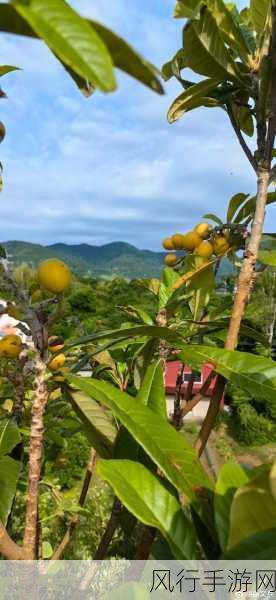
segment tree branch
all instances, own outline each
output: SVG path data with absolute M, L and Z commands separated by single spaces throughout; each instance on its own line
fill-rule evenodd
M 6 530 L 2 522 L 0 520 L 0 552 L 6 559 L 11 560 L 22 560 L 25 558 L 24 554 L 23 549 L 14 542 L 9 535 Z
M 226 105 L 227 111 L 227 112 L 233 128 L 235 132 L 239 142 L 241 146 L 251 165 L 255 172 L 257 172 L 258 164 L 251 151 L 247 145 L 245 140 L 244 139 L 237 122 L 230 103 Z
M 37 522 L 38 510 L 39 488 L 43 447 L 43 435 L 44 431 L 43 418 L 48 398 L 48 390 L 45 382 L 46 376 L 46 365 L 38 351 L 37 352 L 35 362 L 36 377 L 35 382 L 34 398 L 32 408 L 32 414 L 30 438 L 29 459 L 28 492 L 26 510 L 26 519 L 23 546 L 27 559 L 32 560 L 36 559 L 37 535 Z
M 268 123 L 267 135 L 265 149 L 265 162 L 267 163 L 267 167 L 270 168 L 272 157 L 272 151 L 274 146 L 276 130 L 276 7 L 275 2 L 273 2 L 271 11 L 272 19 L 272 28 L 271 41 L 270 54 L 272 62 L 271 79 L 271 106 L 270 115 Z
M 147 560 L 150 554 L 150 551 L 156 535 L 156 528 L 148 526 L 143 526 L 142 533 L 139 543 L 137 547 L 135 555 L 134 560 Z
M 82 508 L 85 503 L 90 484 L 96 461 L 97 456 L 95 451 L 92 447 L 90 457 L 87 467 L 81 491 L 78 503 Z M 65 549 L 69 543 L 71 539 L 73 533 L 79 521 L 79 517 L 75 516 L 71 521 L 65 534 L 62 540 L 57 549 L 52 556 L 51 560 L 60 560 L 63 554 Z

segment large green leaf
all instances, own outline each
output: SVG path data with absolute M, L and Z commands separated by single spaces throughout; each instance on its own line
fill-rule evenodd
M 118 432 L 110 416 L 106 413 L 102 407 L 89 396 L 84 393 L 76 392 L 70 392 L 70 398 L 72 406 L 82 423 L 86 434 L 92 446 L 100 456 L 105 458 L 111 456 L 114 442 Z
M 267 469 L 253 478 L 245 485 L 236 491 L 231 507 L 230 531 L 228 547 L 234 546 L 241 542 L 243 539 L 261 531 L 271 529 L 275 526 L 276 520 L 276 502 L 272 493 L 269 470 Z
M 14 496 L 15 496 L 16 488 L 20 472 L 20 463 L 14 460 L 8 456 L 2 456 L 0 459 L 0 519 L 5 526 L 10 512 Z
M 100 340 L 110 339 L 114 340 L 118 339 L 120 340 L 129 338 L 133 339 L 137 337 L 147 337 L 160 339 L 164 339 L 172 343 L 177 343 L 181 338 L 177 334 L 177 333 L 167 327 L 162 327 L 145 325 L 129 327 L 112 330 L 100 331 L 78 339 L 67 345 L 67 350 L 75 346 L 81 345 Z
M 201 45 L 215 64 L 215 69 L 211 76 L 220 77 L 222 72 L 224 73 L 224 78 L 236 81 L 237 78 L 241 80 L 241 76 L 238 70 L 238 68 L 229 51 L 224 43 L 220 30 L 211 12 L 206 7 L 201 16 L 200 20 L 194 21 L 192 27 Z M 184 50 L 185 48 L 185 35 L 184 37 Z M 203 58 L 203 53 L 201 48 L 201 53 Z
M 215 487 L 215 495 L 214 504 L 216 528 L 221 548 L 224 550 L 227 546 L 230 524 L 230 513 L 232 501 L 237 488 L 244 485 L 248 482 L 249 478 L 244 469 L 238 463 L 226 463 L 221 469 L 219 473 Z
M 204 76 L 213 78 L 220 77 L 222 82 L 227 76 L 225 70 L 220 67 L 201 42 L 195 30 L 192 22 L 188 22 L 184 29 L 183 36 L 183 49 L 181 57 L 182 68 L 187 67 L 196 73 Z
M 264 531 L 260 531 L 244 539 L 238 544 L 229 549 L 223 556 L 222 558 L 226 560 L 275 560 L 276 550 L 276 528 Z
M 167 304 L 174 291 L 174 285 L 179 277 L 177 273 L 172 269 L 167 267 L 163 269 L 159 288 L 158 295 L 158 305 L 159 309 L 166 307 Z
M 177 0 L 176 3 L 174 11 L 174 17 L 177 18 L 183 18 L 192 19 L 197 17 L 199 13 L 200 6 L 203 4 L 203 0 Z
M 205 346 L 198 346 L 186 345 L 182 350 L 178 358 L 192 367 L 198 369 L 203 363 L 208 362 L 212 363 L 215 371 L 220 374 L 233 383 L 245 390 L 253 396 L 263 398 L 270 400 L 276 400 L 276 362 L 270 359 L 244 352 L 226 350 Z
M 128 74 L 158 93 L 163 93 L 163 89 L 158 77 L 158 71 L 119 36 L 112 31 L 96 21 L 91 20 L 87 20 L 91 28 L 96 32 L 103 42 L 111 55 L 114 66 Z M 17 13 L 13 7 L 7 4 L 0 4 L 0 30 L 10 33 L 32 37 L 37 37 L 36 33 L 24 19 Z M 87 92 L 87 80 L 80 77 L 72 70 L 68 69 L 71 75 L 75 80 L 78 86 Z
M 248 198 L 249 194 L 242 193 L 238 193 L 231 197 L 231 198 L 229 202 L 227 213 L 227 222 L 231 222 L 236 212 L 245 201 Z
M 193 317 L 194 321 L 200 320 L 202 316 L 202 311 L 205 309 L 209 302 L 211 293 L 212 293 L 215 287 L 215 278 L 213 269 L 213 265 L 210 265 L 209 268 L 204 269 L 196 274 L 187 284 L 187 289 L 188 293 L 192 293 L 191 299 L 189 300 L 189 304 Z
M 100 460 L 97 466 L 97 470 L 101 477 L 107 481 L 113 488 L 116 495 L 127 508 L 140 521 L 149 526 L 157 528 L 167 540 L 176 559 L 184 559 L 195 558 L 196 552 L 196 546 L 195 535 L 192 523 L 187 519 L 179 502 L 164 486 L 161 481 L 140 463 L 124 460 L 106 461 Z
M 163 472 L 172 484 L 189 498 L 195 498 L 195 490 L 196 486 L 210 487 L 210 482 L 192 446 L 185 440 L 184 436 L 179 433 L 161 417 L 129 395 L 118 390 L 108 383 L 91 379 L 86 379 L 69 374 L 67 380 L 80 389 L 95 400 L 107 406 L 142 447 L 145 451 Z
M 189 111 L 197 107 L 201 104 L 204 104 L 207 94 L 213 91 L 221 80 L 218 78 L 210 78 L 193 85 L 183 92 L 179 97 L 175 99 L 170 108 L 168 112 L 168 121 L 172 123 L 179 119 L 184 113 Z M 215 104 L 217 102 L 214 100 Z
M 247 43 L 247 38 L 244 34 L 242 29 L 239 24 L 238 18 L 235 18 L 235 13 L 225 4 L 223 0 L 207 0 L 208 6 L 224 39 L 230 47 L 235 48 L 239 55 L 246 61 L 251 50 L 251 46 Z
M 17 445 L 21 439 L 20 433 L 16 424 L 12 421 L 8 421 L 5 423 L 1 424 L 0 429 L 0 519 L 5 526 L 12 504 L 20 472 L 20 463 L 8 456 L 7 456 Z
M 20 442 L 21 438 L 19 430 L 15 422 L 13 421 L 8 421 L 0 425 L 0 457 L 10 453 Z
M 271 11 L 271 0 L 250 0 L 250 9 L 251 15 L 255 29 L 258 34 L 262 34 L 265 28 L 266 23 L 268 18 Z
M 154 91 L 160 94 L 164 93 L 163 88 L 158 77 L 159 73 L 157 69 L 139 54 L 127 43 L 120 37 L 112 31 L 96 21 L 89 20 L 90 25 L 98 34 L 105 44 L 111 55 L 114 65 L 119 69 L 142 83 Z
M 112 60 L 105 44 L 88 22 L 63 0 L 53 0 L 46 4 L 44 0 L 13 0 L 13 5 L 18 14 L 23 18 L 39 37 L 41 37 L 56 56 L 80 76 L 97 86 L 103 92 L 113 91 L 116 87 L 116 81 L 114 76 Z
M 166 402 L 164 382 L 164 376 L 162 364 L 162 361 L 156 359 L 148 368 L 137 396 L 137 399 L 156 413 L 162 417 L 166 417 Z

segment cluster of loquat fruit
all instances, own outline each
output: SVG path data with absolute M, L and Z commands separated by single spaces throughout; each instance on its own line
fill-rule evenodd
M 184 234 L 177 233 L 167 238 L 163 241 L 163 248 L 171 252 L 165 256 L 165 264 L 170 267 L 173 267 L 182 260 L 173 251 L 185 251 L 185 253 L 191 253 L 204 259 L 209 260 L 213 256 L 218 257 L 222 256 L 228 252 L 230 248 L 234 246 L 236 250 L 243 245 L 243 239 L 240 232 L 234 231 L 232 232 L 230 228 L 224 227 L 213 227 L 209 224 L 203 222 L 196 225 L 195 229 Z
M 44 289 L 54 294 L 59 294 L 65 291 L 69 286 L 71 282 L 71 272 L 67 265 L 61 260 L 53 258 L 43 261 L 38 267 L 37 274 L 39 285 Z M 10 334 L 4 336 L 0 341 L 0 358 L 14 359 L 18 358 L 23 349 L 23 344 L 20 336 L 15 334 Z M 48 363 L 48 368 L 52 371 L 56 371 L 60 369 L 64 366 L 66 358 L 63 353 L 55 354 L 64 348 L 64 341 L 62 337 L 53 336 L 48 339 L 48 348 L 49 352 L 56 355 L 51 358 Z M 22 311 L 12 303 L 8 301 L 6 311 L 8 315 L 20 321 L 23 316 Z

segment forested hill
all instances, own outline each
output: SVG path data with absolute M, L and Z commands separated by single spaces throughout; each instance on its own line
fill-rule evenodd
M 35 266 L 41 261 L 52 257 L 56 257 L 66 261 L 73 271 L 81 275 L 89 274 L 98 277 L 103 277 L 122 276 L 130 279 L 148 277 L 159 277 L 163 264 L 165 253 L 138 249 L 134 246 L 123 242 L 115 242 L 100 246 L 93 246 L 86 244 L 70 245 L 59 243 L 47 246 L 19 241 L 9 241 L 3 243 L 10 258 L 16 264 L 21 264 L 25 262 Z M 226 258 L 222 263 L 220 271 L 220 277 L 226 276 L 232 272 L 231 264 Z
M 9 241 L 3 243 L 10 258 L 16 264 L 20 264 L 26 262 L 35 266 L 42 260 L 52 257 L 57 257 L 67 262 L 74 271 L 80 274 L 89 274 L 97 276 L 123 276 L 130 279 L 140 277 L 155 277 L 159 276 L 163 265 L 164 253 L 153 252 L 148 250 L 140 250 L 129 244 L 122 242 L 115 242 L 100 246 L 93 246 L 86 244 L 70 245 L 59 243 L 47 246 L 18 241 Z

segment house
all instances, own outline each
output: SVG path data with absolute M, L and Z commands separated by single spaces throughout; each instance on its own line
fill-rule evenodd
M 30 339 L 22 330 L 18 328 L 19 321 L 5 313 L 0 315 L 0 339 L 5 336 L 13 334 L 18 335 L 21 337 L 23 343 L 29 343 Z M 6 306 L 6 302 L 0 299 L 0 306 Z
M 168 415 L 171 416 L 174 410 L 174 403 L 176 391 L 179 384 L 178 379 L 181 375 L 182 367 L 182 363 L 179 361 L 173 361 L 168 363 L 167 361 L 165 375 L 165 385 Z M 214 378 L 204 396 L 194 408 L 184 417 L 185 421 L 193 421 L 200 422 L 204 420 L 209 406 L 210 399 L 215 383 L 215 378 Z M 201 372 L 196 374 L 194 377 L 193 390 L 193 395 L 199 393 L 203 384 L 211 373 L 213 366 L 209 363 L 205 363 L 202 367 Z M 189 383 L 191 379 L 192 371 L 190 367 L 186 366 L 185 367 L 182 375 L 181 392 L 182 399 L 185 400 L 185 394 L 188 388 Z

